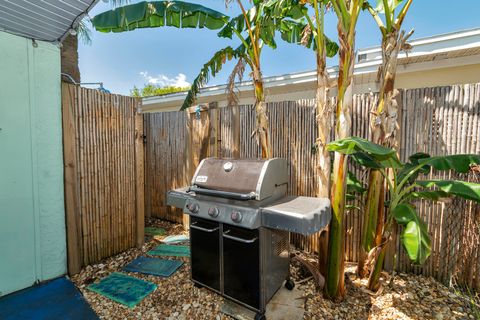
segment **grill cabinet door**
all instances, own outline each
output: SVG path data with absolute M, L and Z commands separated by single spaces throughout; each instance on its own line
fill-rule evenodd
M 223 239 L 224 271 L 224 294 L 248 305 L 258 310 L 260 309 L 260 283 L 259 238 L 259 234 L 258 230 L 252 230 L 224 225 Z
M 220 292 L 220 267 L 219 230 L 219 223 L 214 222 L 203 219 L 190 216 L 190 223 L 191 265 L 192 279 L 203 285 L 211 288 Z

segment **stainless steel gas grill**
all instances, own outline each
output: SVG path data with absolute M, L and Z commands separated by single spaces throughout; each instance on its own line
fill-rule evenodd
M 289 289 L 293 289 L 294 284 L 289 278 L 289 231 L 307 235 L 323 229 L 330 221 L 330 203 L 328 199 L 286 196 L 288 181 L 287 160 L 278 158 L 267 160 L 239 160 L 212 158 L 207 158 L 200 163 L 192 180 L 191 187 L 169 191 L 166 204 L 181 208 L 190 216 L 191 274 L 193 282 L 197 285 L 206 287 L 257 312 L 257 319 L 263 319 L 266 305 L 283 283 Z

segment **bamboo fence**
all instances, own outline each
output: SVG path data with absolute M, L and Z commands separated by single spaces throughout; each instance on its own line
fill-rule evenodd
M 83 266 L 96 262 L 132 247 L 142 245 L 144 240 L 144 195 L 143 116 L 137 113 L 139 101 L 133 98 L 110 94 L 69 84 L 62 83 L 62 104 L 65 175 L 65 199 L 67 232 L 68 266 L 70 274 L 78 273 Z
M 167 190 L 188 185 L 192 171 L 185 166 L 194 158 L 199 159 L 201 143 L 191 144 L 194 139 L 207 139 L 209 144 L 215 144 L 215 148 L 210 148 L 209 156 L 230 157 L 258 157 L 261 151 L 252 135 L 255 126 L 255 112 L 251 105 L 228 108 L 204 108 L 199 116 L 177 112 L 144 114 L 147 139 L 147 212 L 152 216 L 176 222 L 182 222 L 182 213 L 165 206 L 165 198 Z M 480 154 L 480 84 L 414 89 L 401 91 L 399 117 L 400 134 L 398 138 L 402 160 L 406 160 L 413 153 L 424 152 L 434 155 L 466 153 Z M 417 202 L 420 214 L 426 220 L 432 239 L 432 255 L 424 266 L 411 266 L 398 240 L 392 248 L 397 253 L 395 259 L 388 263 L 397 270 L 412 272 L 434 277 L 444 282 L 454 279 L 471 287 L 480 288 L 480 206 L 464 200 L 455 200 L 450 203 L 433 204 L 429 202 Z M 315 196 L 317 183 L 315 173 L 315 146 L 316 132 L 315 127 L 314 100 L 300 100 L 267 104 L 274 156 L 287 158 L 289 165 L 290 179 L 288 194 Z M 352 135 L 370 138 L 370 111 L 375 102 L 376 94 L 359 94 L 354 97 L 352 128 Z M 359 211 L 346 212 L 346 258 L 350 261 L 357 261 L 362 223 L 362 216 Z M 305 251 L 314 251 L 318 248 L 317 235 L 308 237 L 292 234 L 292 243 Z M 204 116 L 214 120 L 209 122 L 211 135 L 202 134 Z M 471 181 L 478 181 L 480 173 L 472 173 L 459 177 Z M 351 165 L 350 169 L 365 181 L 365 171 Z M 432 172 L 429 178 L 447 178 L 453 174 Z M 185 147 L 190 148 L 191 155 L 186 153 Z

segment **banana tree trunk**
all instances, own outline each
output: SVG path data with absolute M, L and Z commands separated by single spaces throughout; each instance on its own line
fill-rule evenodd
M 330 155 L 327 146 L 329 140 L 331 128 L 331 123 L 330 119 L 331 111 L 328 102 L 328 80 L 325 65 L 325 58 L 317 57 L 317 81 L 316 104 L 316 120 L 318 133 L 317 142 L 317 155 L 318 195 L 320 197 L 328 197 L 329 193 L 330 177 Z
M 380 285 L 379 281 L 382 269 L 386 251 L 387 246 L 384 244 L 374 249 L 376 252 L 374 256 L 373 265 L 373 269 L 370 275 L 367 287 L 372 291 L 376 291 L 379 289 Z
M 317 197 L 329 198 L 330 178 L 331 165 L 330 162 L 330 154 L 326 147 L 330 139 L 331 123 L 331 111 L 328 102 L 328 77 L 326 73 L 326 56 L 324 49 L 323 54 L 317 52 L 317 81 L 316 104 L 317 140 L 317 175 L 318 179 L 317 192 Z M 319 272 L 325 277 L 327 263 L 326 259 L 328 252 L 328 230 L 323 230 L 318 239 L 319 249 Z
M 253 69 L 253 76 L 255 92 L 255 106 L 257 125 L 257 138 L 260 145 L 261 146 L 262 156 L 263 159 L 267 159 L 272 157 L 272 152 L 271 147 L 269 127 L 268 122 L 268 118 L 266 112 L 266 105 L 265 101 L 263 81 L 261 73 L 259 69 Z
M 402 49 L 406 40 L 403 32 L 399 34 L 396 30 L 384 36 L 382 40 L 382 65 L 379 72 L 380 80 L 380 86 L 378 102 L 372 111 L 373 116 L 371 121 L 372 139 L 374 143 L 391 147 L 395 147 L 395 137 L 398 125 L 397 122 L 398 107 L 396 102 L 396 98 L 398 91 L 394 89 L 398 57 L 399 53 Z M 383 228 L 384 218 L 383 216 L 385 193 L 381 191 L 385 182 L 382 174 L 376 170 L 370 170 L 367 197 L 365 204 L 364 219 L 364 226 L 361 238 L 361 244 L 359 262 L 357 269 L 359 276 L 364 277 L 369 274 L 365 265 L 365 258 L 367 254 L 374 246 L 379 246 L 378 239 L 382 239 L 384 231 Z M 373 270 L 369 279 L 369 287 L 375 290 L 379 287 L 378 281 L 380 273 L 383 267 L 383 263 L 385 255 L 386 246 L 382 246 L 382 253 L 374 256 Z
M 383 178 L 381 174 L 378 170 L 371 170 L 369 174 L 367 196 L 365 204 L 363 224 L 359 254 L 359 260 L 357 268 L 357 274 L 363 278 L 368 275 L 369 271 L 365 264 L 368 253 L 373 247 L 374 241 L 377 235 L 376 234 L 378 216 L 379 204 L 381 197 L 381 186 L 383 182 Z
M 332 220 L 330 224 L 327 263 L 327 276 L 325 289 L 325 293 L 327 297 L 337 300 L 343 298 L 345 294 L 344 279 L 344 256 L 345 236 L 344 223 L 343 219 L 345 208 L 345 201 L 347 170 L 347 156 L 336 152 L 334 160 L 332 188 L 331 192 L 332 212 Z M 338 90 L 336 112 L 336 122 L 335 131 L 336 139 L 342 139 L 351 135 L 351 114 L 353 102 L 353 74 L 355 54 L 354 53 L 354 35 L 350 35 L 339 28 L 339 40 L 340 44 L 339 55 L 340 62 L 339 67 Z

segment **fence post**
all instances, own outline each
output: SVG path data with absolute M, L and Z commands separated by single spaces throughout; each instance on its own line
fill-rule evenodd
M 143 115 L 138 112 L 138 106 L 140 103 L 139 100 L 135 112 L 135 152 L 136 184 L 136 244 L 138 248 L 141 248 L 144 243 L 145 213 L 145 179 L 144 156 L 144 140 Z
M 151 138 L 153 141 L 153 137 L 150 137 L 148 133 L 149 133 L 151 123 L 150 122 L 152 119 L 151 115 L 147 113 L 143 113 L 143 130 L 146 143 L 144 147 L 144 179 L 145 187 L 144 196 L 145 214 L 145 218 L 151 218 L 152 214 L 151 193 L 151 180 L 146 174 L 150 170 L 150 163 L 149 159 L 150 153 L 150 145 L 149 143 Z
M 79 235 L 77 219 L 80 215 L 79 204 L 77 200 L 78 191 L 77 187 L 76 148 L 75 119 L 74 111 L 75 105 L 74 100 L 76 88 L 74 85 L 70 85 L 66 83 L 62 83 L 62 111 L 64 155 L 64 186 L 65 202 L 66 224 L 67 238 L 68 272 L 71 276 L 81 271 L 80 246 Z

